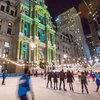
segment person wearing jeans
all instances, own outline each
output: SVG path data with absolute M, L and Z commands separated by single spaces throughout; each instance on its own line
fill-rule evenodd
M 80 76 L 81 80 L 81 83 L 82 93 L 84 93 L 84 87 L 86 91 L 88 93 L 89 93 L 88 90 L 87 85 L 87 81 L 86 76 L 84 72 L 81 72 L 81 78 Z
M 65 86 L 65 74 L 63 70 L 59 73 L 60 82 L 59 86 L 59 90 L 61 90 L 61 85 L 63 81 L 63 90 L 66 91 Z

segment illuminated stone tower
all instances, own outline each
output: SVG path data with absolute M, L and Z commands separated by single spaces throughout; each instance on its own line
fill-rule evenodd
M 47 7 L 44 2 L 46 0 L 16 0 L 16 6 L 18 17 L 16 21 L 16 25 L 19 27 L 16 27 L 17 32 L 18 36 L 18 42 L 17 57 L 17 61 L 21 63 L 24 62 L 22 61 L 29 63 L 27 64 L 31 64 L 33 63 L 38 65 L 41 61 L 45 62 L 49 64 L 50 64 L 56 60 L 56 55 L 55 38 L 55 32 L 53 28 L 53 23 L 51 21 L 51 17 L 47 9 Z M 31 46 L 34 42 L 35 48 L 32 48 Z

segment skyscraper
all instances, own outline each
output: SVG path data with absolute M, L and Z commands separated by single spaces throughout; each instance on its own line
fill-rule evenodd
M 86 44 L 84 35 L 82 26 L 80 16 L 79 17 L 80 11 L 78 14 L 75 8 L 74 7 L 72 8 L 61 14 L 60 14 L 56 20 L 57 23 L 58 35 L 59 33 L 63 35 L 62 39 L 64 37 L 66 41 L 69 41 L 65 43 L 67 44 L 66 45 L 67 47 L 65 48 L 69 48 L 70 52 L 65 52 L 68 56 L 70 58 L 75 60 L 75 59 L 77 60 L 78 58 L 82 58 L 86 57 L 87 53 L 86 55 L 87 51 L 86 53 Z M 61 39 L 61 36 L 60 37 Z

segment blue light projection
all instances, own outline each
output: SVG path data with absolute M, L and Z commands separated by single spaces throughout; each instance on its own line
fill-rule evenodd
M 41 42 L 43 42 L 44 44 L 45 40 L 45 35 L 43 31 L 44 30 L 38 29 L 38 33 L 40 41 Z
M 42 15 L 37 14 L 38 19 L 39 19 L 41 24 L 45 25 L 45 21 L 44 17 L 40 16 Z
M 24 10 L 26 15 L 29 16 L 29 10 L 25 8 Z
M 26 60 L 27 56 L 28 43 L 24 42 L 23 45 L 23 59 Z
M 23 3 L 27 6 L 29 6 L 29 2 L 27 1 Z
M 40 0 L 40 4 L 42 7 L 43 3 L 43 0 Z
M 42 58 L 45 58 L 46 56 L 44 51 L 42 50 L 40 50 L 40 54 L 42 55 Z
M 24 32 L 26 37 L 28 37 L 29 25 L 26 21 L 24 24 Z

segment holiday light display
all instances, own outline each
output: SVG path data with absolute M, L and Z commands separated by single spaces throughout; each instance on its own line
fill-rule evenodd
M 53 23 L 51 21 L 51 17 L 48 11 L 47 12 L 47 7 L 44 2 L 44 0 L 30 0 L 30 2 L 26 0 L 20 1 L 22 0 L 18 0 L 16 1 L 17 7 L 16 5 L 17 9 L 20 9 L 20 24 L 19 28 L 18 45 L 18 49 L 17 58 L 18 62 L 27 61 L 29 62 L 32 61 L 35 63 L 36 61 L 39 64 L 41 60 L 45 62 L 47 62 L 51 63 L 56 60 L 56 55 L 55 38 L 55 32 L 53 28 Z M 34 43 L 35 47 L 34 49 L 31 49 L 31 43 Z

